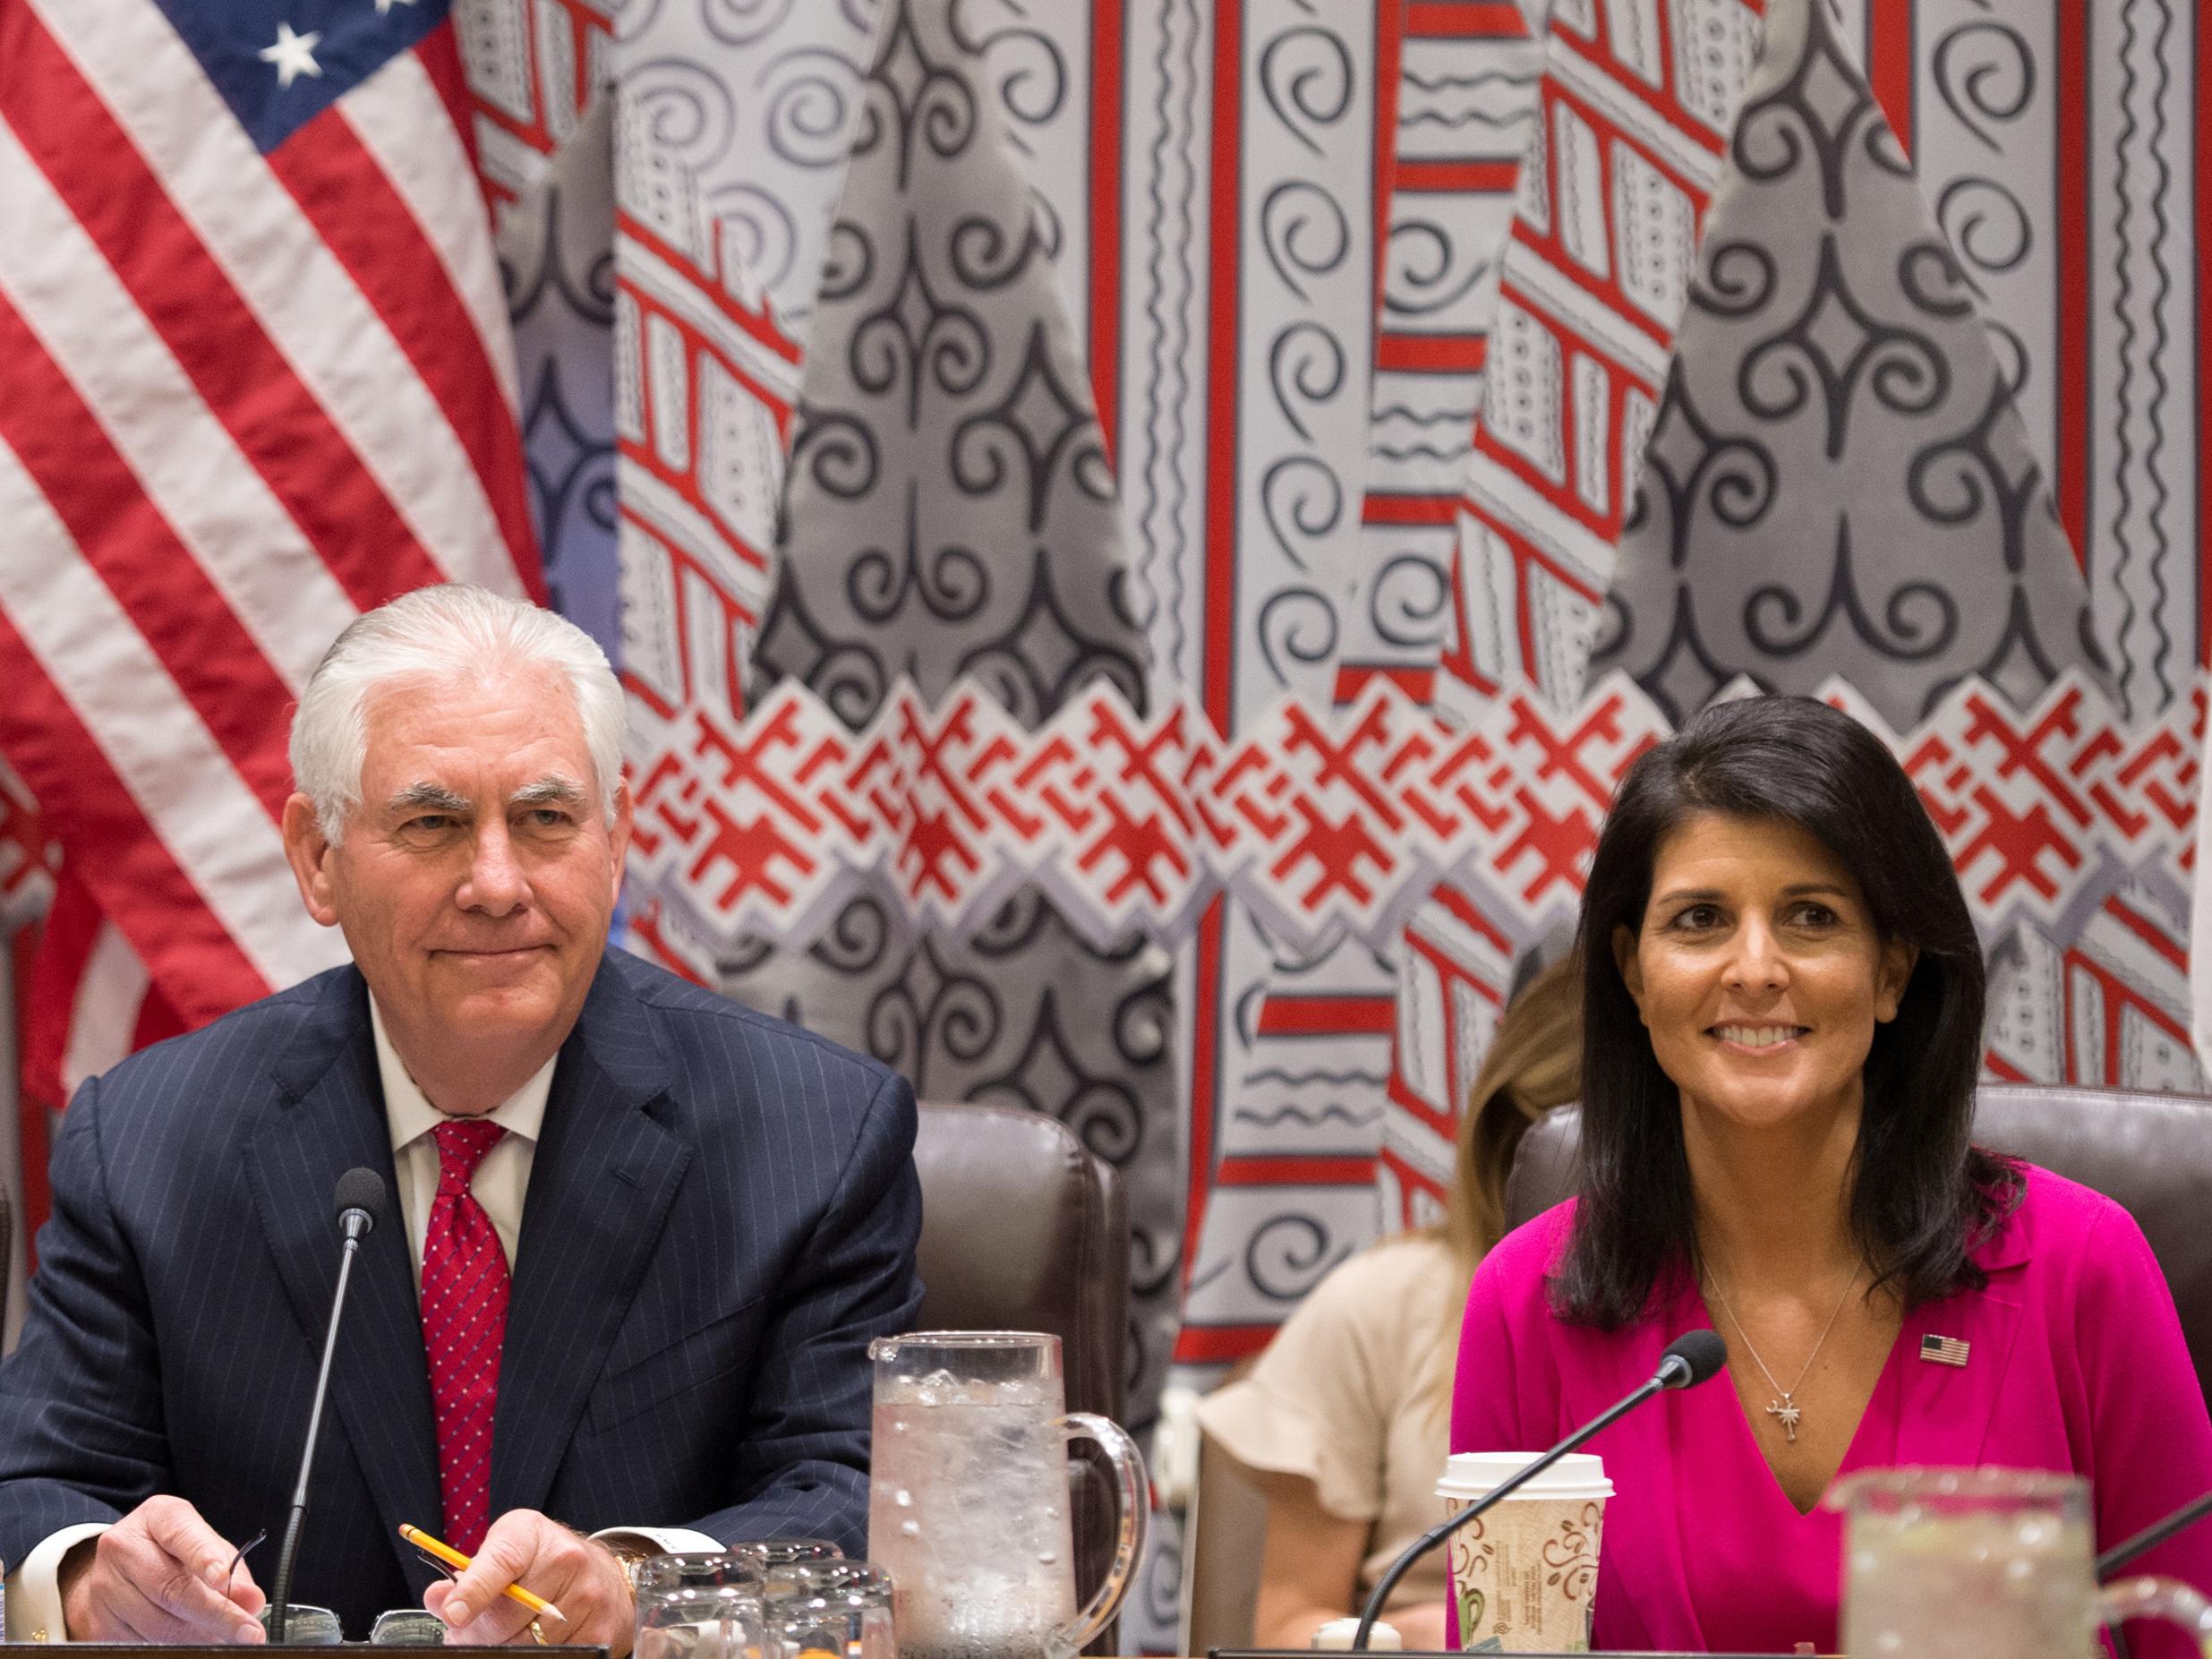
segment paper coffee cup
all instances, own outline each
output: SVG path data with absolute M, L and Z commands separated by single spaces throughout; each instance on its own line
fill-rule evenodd
M 1462 1648 L 1556 1653 L 1587 1653 L 1604 1507 L 1613 1490 L 1595 1454 L 1570 1454 L 1451 1536 L 1447 1546 Z M 1451 1455 L 1437 1489 L 1448 1514 L 1485 1495 L 1540 1455 L 1523 1451 Z

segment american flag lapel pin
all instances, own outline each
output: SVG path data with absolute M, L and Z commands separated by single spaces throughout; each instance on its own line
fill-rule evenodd
M 1930 1333 L 1923 1336 L 1920 1341 L 1919 1356 L 1923 1361 L 1957 1367 L 1965 1367 L 1969 1362 L 1970 1344 L 1964 1339 Z

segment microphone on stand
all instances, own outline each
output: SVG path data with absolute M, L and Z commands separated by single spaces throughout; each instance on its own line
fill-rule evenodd
M 1352 1651 L 1364 1651 L 1388 1597 L 1408 1569 L 1456 1531 L 1660 1391 L 1691 1387 L 1709 1380 L 1725 1365 L 1727 1351 L 1724 1340 L 1710 1328 L 1686 1332 L 1669 1345 L 1653 1376 L 1618 1402 L 1499 1484 L 1488 1493 L 1429 1531 L 1396 1558 L 1371 1595 L 1352 1642 Z
M 340 1176 L 334 1192 L 335 1216 L 343 1239 L 340 1269 L 320 1368 L 312 1399 L 311 1415 L 294 1496 L 276 1567 L 269 1614 L 269 1638 L 272 1646 L 284 1643 L 295 1557 L 308 1503 L 309 1483 L 319 1441 L 319 1432 L 352 1265 L 361 1244 L 384 1212 L 386 1186 L 375 1171 L 355 1167 Z
M 2212 1492 L 2195 1500 L 2096 1558 L 2094 1577 L 2099 1584 L 2107 1581 L 2117 1570 L 2212 1513 Z

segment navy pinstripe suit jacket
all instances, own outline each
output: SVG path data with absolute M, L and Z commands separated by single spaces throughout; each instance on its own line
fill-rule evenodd
M 491 1512 L 533 1507 L 585 1531 L 617 1524 L 689 1526 L 722 1538 L 827 1535 L 858 1555 L 865 1547 L 870 1338 L 906 1328 L 920 1299 L 913 1262 L 920 1214 L 912 1090 L 887 1068 L 610 950 L 556 1067 L 525 1207 L 501 1367 L 491 1479 Z M 284 1523 L 340 1255 L 330 1195 L 342 1171 L 364 1165 L 396 1186 L 363 979 L 348 965 L 134 1056 L 79 1091 L 53 1155 L 53 1201 L 20 1348 L 0 1369 L 0 1561 L 13 1562 L 65 1524 L 114 1518 L 157 1492 L 184 1495 L 232 1540 Z M 355 1263 L 293 1599 L 334 1608 L 354 1638 L 380 1609 L 414 1604 L 432 1575 L 395 1535 L 402 1521 L 436 1527 L 441 1516 L 428 1381 L 411 1253 L 395 1206 Z M 265 1589 L 274 1544 L 257 1561 Z

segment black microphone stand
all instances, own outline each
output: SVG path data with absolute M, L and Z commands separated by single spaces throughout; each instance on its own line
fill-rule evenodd
M 362 1238 L 373 1220 L 364 1210 L 348 1210 L 341 1219 L 346 1232 L 334 1303 L 312 1402 L 311 1417 L 297 1481 L 276 1567 L 268 1631 L 270 1645 L 281 1645 L 285 1640 L 294 1561 L 308 1504 L 309 1484 L 320 1435 L 320 1429 L 351 1270 Z
M 2095 1577 L 2098 1583 L 2105 1582 L 2116 1570 L 2212 1513 L 2212 1493 L 2206 1494 L 2096 1558 Z
M 1392 1590 L 1414 1562 L 1422 1559 L 1455 1531 L 1488 1511 L 1490 1508 L 1657 1393 L 1670 1387 L 1669 1373 L 1663 1369 L 1633 1392 L 1502 1482 L 1491 1491 L 1431 1529 L 1399 1556 L 1375 1587 L 1367 1603 L 1350 1647 L 1354 1653 L 1366 1651 L 1372 1629 Z
M 2212 1512 L 2212 1493 L 2207 1493 L 2098 1556 L 2094 1564 L 2094 1578 L 2099 1585 L 2109 1580 L 2115 1572 Z M 2115 1624 L 2107 1629 L 2117 1659 L 2129 1659 L 2129 1650 L 2122 1629 Z

